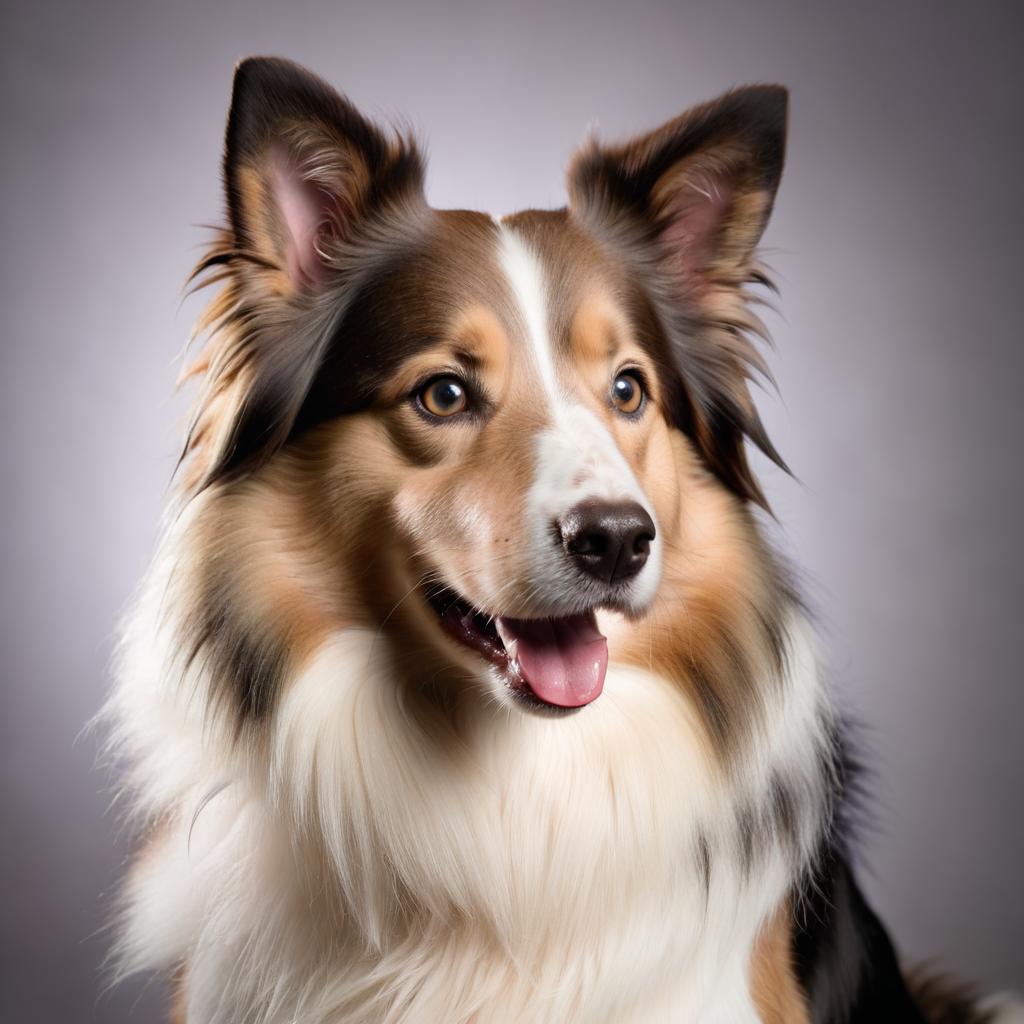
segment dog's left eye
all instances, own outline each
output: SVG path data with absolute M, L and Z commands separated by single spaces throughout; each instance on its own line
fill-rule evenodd
M 452 376 L 444 376 L 432 380 L 419 391 L 418 398 L 421 405 L 431 416 L 442 417 L 449 417 L 464 411 L 469 404 L 465 385 L 457 378 Z
M 611 389 L 611 399 L 616 408 L 621 412 L 628 414 L 636 413 L 643 403 L 645 392 L 641 381 L 636 374 L 629 372 L 622 372 L 613 381 Z

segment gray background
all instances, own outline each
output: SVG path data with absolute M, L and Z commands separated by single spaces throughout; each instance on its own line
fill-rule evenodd
M 158 1020 L 158 987 L 132 984 L 98 995 L 104 912 L 128 844 L 108 809 L 110 782 L 94 769 L 96 738 L 80 732 L 103 700 L 114 619 L 144 567 L 176 449 L 182 401 L 169 398 L 178 354 L 198 306 L 178 298 L 206 224 L 220 219 L 218 159 L 233 62 L 250 52 L 276 52 L 308 63 L 374 115 L 405 115 L 431 140 L 431 201 L 505 212 L 522 205 L 560 205 L 564 161 L 589 127 L 615 138 L 653 124 L 742 81 L 781 80 L 794 90 L 790 160 L 767 243 L 782 289 L 782 317 L 772 317 L 782 400 L 764 396 L 765 417 L 801 483 L 767 472 L 768 488 L 821 620 L 840 699 L 861 718 L 875 796 L 863 856 L 869 889 L 908 956 L 934 958 L 987 986 L 1024 985 L 1022 758 L 1020 473 L 1018 409 L 1024 354 L 1014 318 L 1021 288 L 1017 246 L 1021 220 L 1020 5 L 1011 3 L 713 3 L 487 4 L 199 3 L 117 3 L 8 4 L 2 9 L 3 208 L 0 599 L 2 606 L 0 1017 L 13 1022 Z

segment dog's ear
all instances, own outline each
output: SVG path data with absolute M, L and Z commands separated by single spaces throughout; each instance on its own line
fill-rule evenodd
M 333 88 L 299 65 L 277 58 L 250 58 L 237 65 L 226 134 L 224 174 L 230 224 L 236 248 L 280 272 L 287 289 L 315 289 L 329 277 L 333 248 L 355 235 L 362 220 L 398 194 L 422 196 L 422 165 L 413 147 L 399 148 Z
M 746 284 L 768 282 L 756 259 L 756 249 L 772 208 L 784 162 L 788 92 L 781 86 L 753 86 L 732 91 L 718 99 L 692 109 L 659 128 L 624 145 L 609 147 L 591 142 L 576 155 L 569 169 L 570 208 L 595 232 L 631 259 L 665 330 L 685 392 L 678 406 L 679 425 L 692 434 L 712 470 L 741 496 L 765 504 L 762 493 L 747 464 L 743 443 L 747 437 L 780 465 L 784 465 L 764 432 L 747 387 L 753 370 L 767 371 L 748 334 L 764 335 L 763 327 L 747 306 Z
M 236 68 L 223 163 L 229 222 L 192 275 L 197 284 L 224 285 L 202 315 L 196 331 L 207 336 L 207 345 L 183 376 L 203 379 L 183 457 L 187 465 L 187 486 L 199 489 L 260 464 L 274 454 L 299 427 L 302 411 L 333 336 L 368 266 L 415 235 L 429 213 L 423 192 L 424 162 L 412 140 L 379 130 L 329 85 L 296 64 L 276 58 L 248 58 Z

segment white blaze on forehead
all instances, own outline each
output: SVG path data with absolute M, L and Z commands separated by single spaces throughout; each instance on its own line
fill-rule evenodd
M 499 224 L 500 238 L 500 261 L 523 321 L 529 345 L 542 381 L 549 396 L 554 399 L 559 395 L 548 321 L 547 289 L 542 266 L 537 256 L 523 239 L 507 226 Z
M 537 439 L 538 463 L 534 491 L 550 504 L 571 505 L 586 499 L 635 500 L 647 507 L 643 491 L 611 433 L 601 420 L 560 386 L 556 374 L 547 308 L 547 286 L 541 261 L 525 240 L 506 225 L 499 224 L 501 261 L 526 331 L 529 347 L 549 395 L 560 400 L 553 404 L 554 419 L 551 425 L 539 433 Z M 550 507 L 544 510 L 554 515 L 563 510 Z

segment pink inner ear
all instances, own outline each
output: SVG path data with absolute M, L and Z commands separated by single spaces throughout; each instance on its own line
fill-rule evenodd
M 316 184 L 305 179 L 285 151 L 276 150 L 269 155 L 274 198 L 286 230 L 285 255 L 288 274 L 295 286 L 323 283 L 326 268 L 317 247 L 323 226 L 328 220 L 327 208 L 328 196 Z
M 733 190 L 721 177 L 708 175 L 694 175 L 681 182 L 679 192 L 669 207 L 670 222 L 661 237 L 676 257 L 677 265 L 688 285 L 700 291 L 707 283 L 707 273 L 715 263 L 716 251 L 733 199 Z

